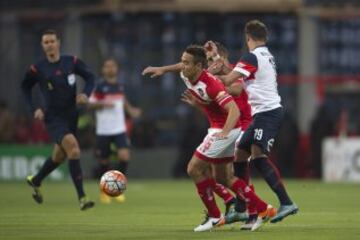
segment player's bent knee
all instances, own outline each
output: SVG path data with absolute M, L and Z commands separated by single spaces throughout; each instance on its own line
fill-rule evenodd
M 266 156 L 266 154 L 265 154 L 260 146 L 254 144 L 254 145 L 251 146 L 251 155 L 252 159 L 253 159 Z
M 61 164 L 65 161 L 66 157 L 64 156 L 57 156 L 52 158 L 53 160 L 53 162 L 60 164 Z
M 248 159 L 250 156 L 251 155 L 247 152 L 241 149 L 237 149 L 235 155 L 235 157 L 234 161 L 237 162 L 244 162 L 248 161 Z
M 130 159 L 130 152 L 127 150 L 120 150 L 118 153 L 118 159 L 124 161 L 129 161 Z
M 72 147 L 69 152 L 68 154 L 68 158 L 71 159 L 76 159 L 80 158 L 81 152 L 79 148 L 77 147 Z

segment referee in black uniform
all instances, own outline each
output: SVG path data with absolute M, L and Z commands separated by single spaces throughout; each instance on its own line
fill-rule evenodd
M 36 119 L 44 120 L 49 133 L 53 142 L 55 143 L 52 155 L 44 163 L 40 170 L 36 175 L 27 177 L 27 182 L 33 189 L 33 197 L 38 204 L 42 203 L 43 199 L 40 188 L 43 179 L 47 176 L 63 162 L 68 158 L 69 160 L 69 171 L 78 195 L 81 210 L 85 210 L 94 206 L 94 202 L 89 200 L 86 196 L 83 187 L 83 181 L 82 172 L 80 164 L 80 151 L 79 144 L 76 138 L 77 122 L 78 116 L 77 105 L 85 105 L 88 101 L 88 97 L 91 93 L 94 87 L 94 82 L 95 76 L 81 60 L 74 56 L 60 55 L 60 40 L 56 31 L 52 30 L 46 30 L 42 35 L 41 44 L 46 58 L 35 64 L 31 65 L 24 78 L 21 87 L 27 103 L 33 114 Z M 43 106 L 35 106 L 32 100 L 31 88 L 38 83 L 45 102 Z M 81 94 L 77 94 L 75 74 L 81 76 L 85 82 L 85 86 Z

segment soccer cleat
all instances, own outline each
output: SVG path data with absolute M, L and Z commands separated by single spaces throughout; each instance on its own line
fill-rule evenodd
M 41 193 L 40 190 L 40 186 L 36 186 L 33 181 L 34 176 L 30 175 L 31 176 L 27 176 L 26 180 L 29 186 L 31 186 L 33 190 L 32 196 L 35 201 L 39 204 L 41 204 L 43 202 L 43 198 Z
M 225 204 L 225 215 L 227 215 L 231 209 L 234 209 L 236 202 L 236 201 L 234 198 L 232 199 Z
M 241 221 L 245 221 L 248 220 L 249 216 L 247 212 L 238 212 L 233 208 L 231 208 L 228 213 L 225 217 L 225 224 L 230 224 Z
M 224 219 L 223 217 L 217 218 L 209 217 L 207 213 L 205 219 L 199 226 L 197 226 L 194 230 L 194 232 L 201 232 L 210 230 L 215 227 L 220 226 L 224 224 Z
M 124 203 L 126 200 L 126 198 L 124 194 L 122 194 L 120 195 L 116 197 L 115 196 L 115 200 L 119 203 Z
M 87 198 L 85 195 L 84 197 L 80 198 L 79 202 L 80 204 L 80 210 L 82 210 L 83 211 L 91 208 L 94 207 L 95 203 Z
M 283 220 L 287 216 L 296 214 L 299 210 L 298 206 L 294 203 L 290 205 L 281 205 L 276 215 L 277 216 L 272 217 L 270 221 L 272 223 L 276 223 Z
M 257 214 L 256 217 L 250 218 L 239 228 L 242 230 L 251 230 L 253 226 L 256 222 L 257 218 Z
M 106 194 L 105 193 L 101 191 L 100 194 L 100 202 L 106 204 L 110 204 L 111 202 L 111 197 Z
M 276 215 L 277 211 L 273 206 L 269 205 L 268 205 L 266 210 L 258 214 L 258 216 L 254 224 L 252 225 L 251 230 L 252 231 L 254 231 L 260 228 L 262 225 L 270 220 L 270 218 L 274 217 Z

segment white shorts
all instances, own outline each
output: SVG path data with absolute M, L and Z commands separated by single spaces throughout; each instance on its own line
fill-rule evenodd
M 195 151 L 194 155 L 200 159 L 214 164 L 221 163 L 232 162 L 234 159 L 234 155 L 235 143 L 241 132 L 240 128 L 232 129 L 226 139 L 219 139 L 213 136 L 214 134 L 222 131 L 222 129 L 208 128 L 208 133 L 201 144 Z

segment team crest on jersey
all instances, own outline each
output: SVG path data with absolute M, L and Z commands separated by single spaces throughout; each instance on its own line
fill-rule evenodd
M 203 90 L 204 89 L 198 88 L 197 90 L 200 96 L 203 97 L 205 96 L 205 94 Z
M 68 74 L 68 84 L 72 86 L 73 85 L 75 84 L 76 78 L 75 80 L 75 75 L 74 74 L 70 74 L 69 76 Z

